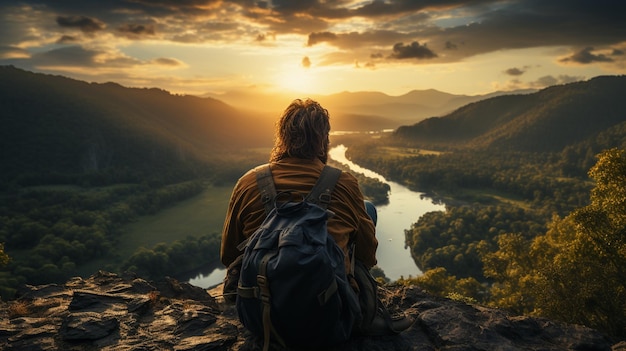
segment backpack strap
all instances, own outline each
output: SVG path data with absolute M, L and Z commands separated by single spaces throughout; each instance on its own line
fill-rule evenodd
M 342 170 L 326 165 L 321 173 L 319 178 L 311 191 L 304 200 L 314 203 L 323 208 L 327 209 L 331 199 L 331 194 L 335 187 L 336 183 L 337 183 L 342 172 Z
M 327 209 L 331 199 L 331 194 L 342 172 L 340 169 L 325 165 L 316 183 L 309 194 L 306 196 L 305 200 L 316 204 L 325 209 Z M 261 200 L 264 206 L 266 215 L 275 207 L 273 201 L 277 193 L 275 187 L 269 164 L 265 164 L 255 169 L 257 185 L 261 195 Z
M 266 215 L 270 213 L 274 206 L 273 200 L 276 195 L 276 191 L 275 186 L 271 172 L 269 164 L 266 164 L 255 169 L 256 175 L 257 185 L 261 195 L 261 200 L 264 206 Z

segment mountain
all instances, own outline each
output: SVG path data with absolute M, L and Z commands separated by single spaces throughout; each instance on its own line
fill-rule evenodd
M 224 158 L 227 154 L 241 148 L 265 145 L 271 141 L 272 125 L 252 116 L 247 115 L 220 101 L 210 98 L 174 95 L 156 88 L 148 89 L 127 88 L 114 83 L 96 84 L 55 76 L 34 73 L 3 65 L 0 70 L 0 161 L 3 167 L 3 179 L 17 174 L 51 172 L 64 173 L 99 172 L 106 169 L 141 168 L 148 172 L 185 167 L 190 164 L 205 165 Z
M 344 92 L 328 95 L 315 95 L 307 96 L 317 101 L 328 110 L 332 118 L 333 130 L 363 131 L 389 129 L 394 129 L 408 123 L 415 123 L 429 117 L 447 114 L 464 105 L 495 96 L 510 94 L 527 94 L 535 90 L 523 90 L 511 92 L 497 92 L 485 95 L 470 96 L 466 95 L 456 95 L 438 91 L 433 89 L 427 90 L 414 90 L 399 96 L 392 96 L 379 92 Z M 277 115 L 282 110 L 295 98 L 307 98 L 296 96 L 292 97 L 285 94 L 277 94 L 269 95 L 251 89 L 247 91 L 233 91 L 218 95 L 206 95 L 225 102 L 240 109 L 268 110 Z
M 606 137 L 607 133 L 614 134 L 617 129 L 626 131 L 626 100 L 623 95 L 626 90 L 626 76 L 602 76 L 585 81 L 550 87 L 532 94 L 499 96 L 466 105 L 445 116 L 429 118 L 413 125 L 400 127 L 394 133 L 394 137 L 413 143 L 446 146 L 450 145 L 488 149 L 527 151 L 562 151 L 565 147 L 594 138 Z

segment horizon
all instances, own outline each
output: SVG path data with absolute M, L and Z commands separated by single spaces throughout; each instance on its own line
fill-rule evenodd
M 57 75 L 94 83 L 114 82 L 126 87 L 163 89 L 173 94 L 211 96 L 237 92 L 267 95 L 331 95 L 346 92 L 378 92 L 391 96 L 400 96 L 415 91 L 434 90 L 451 94 L 472 96 L 525 89 L 542 89 L 550 86 L 591 79 L 599 75 L 626 75 L 626 3 L 611 1 L 589 2 L 520 0 L 514 1 L 485 0 L 478 2 L 461 0 L 443 4 L 436 1 L 417 2 L 396 0 L 378 1 L 319 1 L 293 2 L 280 0 L 252 2 L 229 0 L 194 0 L 181 4 L 175 1 L 115 0 L 106 2 L 66 0 L 59 2 L 24 0 L 17 3 L 0 3 L 0 65 L 10 65 L 33 72 Z

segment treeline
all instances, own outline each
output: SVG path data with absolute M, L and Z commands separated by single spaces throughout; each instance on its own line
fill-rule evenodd
M 128 271 L 135 272 L 143 278 L 157 280 L 165 276 L 170 276 L 190 271 L 218 260 L 218 257 L 214 254 L 219 253 L 219 249 L 221 241 L 221 236 L 217 234 L 211 234 L 198 237 L 190 236 L 181 240 L 177 240 L 170 244 L 160 243 L 155 246 L 151 249 L 140 247 L 121 267 L 123 271 Z
M 503 152 L 484 150 L 461 150 L 445 152 L 439 155 L 418 155 L 410 157 L 386 157 L 375 152 L 380 145 L 376 143 L 353 145 L 348 150 L 349 157 L 360 165 L 377 171 L 389 179 L 403 183 L 415 190 L 427 192 L 434 196 L 443 196 L 452 201 L 479 202 L 483 203 L 488 202 L 499 192 L 509 198 L 526 202 L 529 207 L 541 212 L 549 218 L 553 212 L 563 214 L 587 203 L 590 184 L 585 178 L 567 176 L 563 170 L 579 167 L 570 163 L 558 154 L 544 153 Z
M 341 169 L 354 175 L 358 181 L 360 188 L 366 199 L 377 205 L 387 204 L 389 200 L 389 195 L 390 187 L 389 185 L 378 180 L 379 179 L 370 178 L 361 173 L 355 172 L 345 165 L 329 159 L 329 165 Z
M 509 205 L 467 206 L 450 207 L 444 212 L 430 212 L 422 216 L 417 223 L 413 224 L 411 229 L 405 231 L 407 244 L 411 249 L 411 253 L 417 265 L 421 270 L 425 271 L 439 267 L 445 267 L 448 273 L 460 278 L 473 277 L 482 282 L 488 281 L 483 274 L 483 264 L 480 256 L 486 252 L 491 252 L 497 250 L 497 238 L 501 235 L 507 233 L 522 233 L 526 239 L 532 238 L 546 231 L 546 218 L 539 216 L 536 212 Z
M 65 281 L 69 277 L 77 275 L 79 267 L 96 259 L 116 257 L 115 248 L 121 234 L 121 226 L 144 214 L 152 214 L 175 203 L 200 193 L 207 187 L 200 179 L 170 185 L 130 184 L 120 184 L 103 187 L 82 188 L 77 186 L 50 186 L 26 188 L 18 192 L 0 197 L 0 243 L 4 243 L 5 249 L 11 259 L 0 273 L 0 295 L 4 299 L 11 298 L 20 284 L 42 284 Z M 115 263 L 100 268 L 116 270 Z M 216 256 L 218 251 L 207 252 L 209 260 L 217 256 L 210 257 L 213 252 Z

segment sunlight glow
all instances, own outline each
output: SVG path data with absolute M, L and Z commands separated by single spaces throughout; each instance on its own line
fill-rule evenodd
M 283 91 L 286 91 L 302 93 L 309 93 L 316 92 L 318 88 L 317 85 L 318 84 L 315 73 L 315 70 L 297 65 L 290 65 L 282 68 L 276 75 L 276 82 L 277 88 Z

